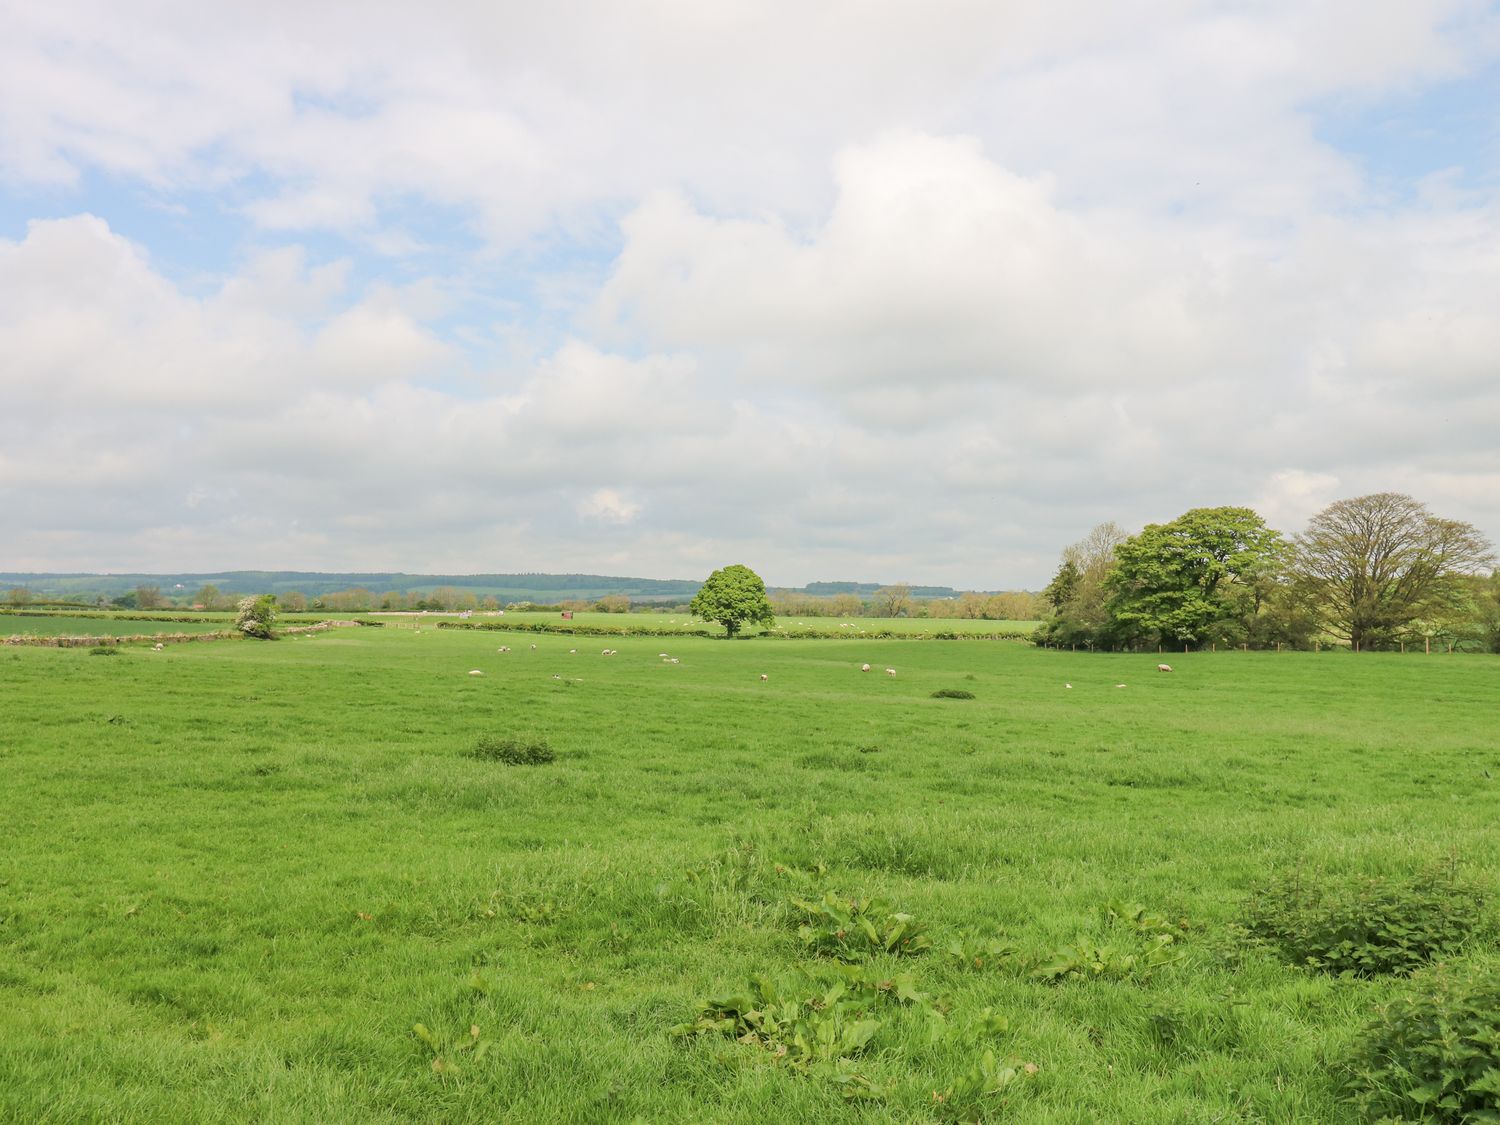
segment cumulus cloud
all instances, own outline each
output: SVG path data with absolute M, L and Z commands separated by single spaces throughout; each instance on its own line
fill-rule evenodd
M 1376 177 L 1330 124 L 1430 90 L 1483 82 L 1500 57 L 1500 22 L 1482 2 L 1231 6 L 1167 1 L 1115 11 L 1079 0 L 805 5 L 431 5 L 416 36 L 407 11 L 379 5 L 115 5 L 72 0 L 13 11 L 0 46 L 0 197 L 33 222 L 0 232 L 0 486 L 13 501 L 12 565 L 44 569 L 260 565 L 352 568 L 585 570 L 691 575 L 742 557 L 778 583 L 851 576 L 994 587 L 1045 583 L 1059 548 L 1105 518 L 1136 527 L 1200 504 L 1251 503 L 1289 532 L 1330 499 L 1395 486 L 1500 537 L 1495 432 L 1500 426 L 1500 206 L 1497 153 L 1475 146 L 1466 166 Z M 207 270 L 130 215 L 142 197 L 228 246 Z

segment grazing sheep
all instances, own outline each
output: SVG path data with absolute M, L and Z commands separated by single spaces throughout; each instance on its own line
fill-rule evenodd
M 1172 672 L 1173 670 L 1169 664 L 1158 664 L 1156 669 L 1160 672 Z
M 537 646 L 534 642 L 530 646 L 530 651 L 536 651 Z
M 675 665 L 679 664 L 679 658 L 671 658 L 669 662 L 670 664 Z
M 576 648 L 573 648 L 569 650 L 569 654 L 576 654 L 577 652 Z
M 497 651 L 502 654 L 511 652 L 510 646 L 501 646 Z
M 476 670 L 470 670 L 468 674 L 471 676 L 481 676 L 485 674 L 480 670 L 474 669 Z
M 887 675 L 892 676 L 896 676 L 896 670 L 889 667 L 885 669 Z
M 159 642 L 154 645 L 154 651 L 164 651 L 164 644 Z
M 1065 689 L 1072 689 L 1073 685 L 1069 682 L 1064 685 Z
M 760 674 L 760 681 L 764 682 L 768 681 L 768 674 Z
M 1116 688 L 1121 689 L 1128 687 L 1125 683 L 1117 683 L 1115 686 Z
M 871 665 L 867 663 L 863 663 L 861 667 L 862 672 L 869 672 L 871 669 Z

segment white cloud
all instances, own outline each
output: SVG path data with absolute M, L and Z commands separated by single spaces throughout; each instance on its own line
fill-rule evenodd
M 48 186 L 51 214 L 75 184 L 99 213 L 38 221 L 0 243 L 0 483 L 16 495 L 15 566 L 281 565 L 434 569 L 611 569 L 689 575 L 741 557 L 778 582 L 857 576 L 989 586 L 1045 582 L 1058 548 L 1104 518 L 1135 526 L 1202 504 L 1252 502 L 1288 528 L 1332 498 L 1396 486 L 1500 536 L 1493 434 L 1500 428 L 1500 203 L 1482 188 L 1495 156 L 1393 193 L 1330 141 L 1319 115 L 1460 81 L 1500 58 L 1500 20 L 1481 2 L 1231 6 L 1175 0 L 1116 8 L 1080 0 L 806 5 L 430 5 L 422 14 L 381 6 L 65 2 L 16 8 L 0 41 L 0 191 Z M 103 183 L 202 218 L 200 193 L 261 237 L 185 287 L 170 247 L 111 215 Z
M 633 522 L 641 511 L 641 505 L 626 499 L 618 490 L 610 488 L 600 488 L 581 500 L 577 506 L 578 514 L 584 518 L 619 525 L 627 524 Z

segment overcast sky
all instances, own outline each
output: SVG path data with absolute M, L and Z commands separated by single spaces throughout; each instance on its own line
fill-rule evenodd
M 1064 546 L 1108 518 L 1133 530 L 1203 505 L 1246 504 L 1289 533 L 1329 501 L 1391 488 L 1500 539 L 1500 11 L 1494 3 L 1412 0 L 1106 3 L 1102 0 L 746 0 L 154 3 L 0 0 L 0 569 L 149 571 L 272 568 L 454 572 L 544 570 L 691 578 L 742 561 L 776 585 L 842 578 L 998 588 L 1041 587 Z

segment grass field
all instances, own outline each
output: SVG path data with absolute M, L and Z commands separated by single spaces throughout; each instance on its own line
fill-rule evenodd
M 926 637 L 938 633 L 955 633 L 960 635 L 1029 634 L 1039 623 L 1034 621 L 998 621 L 934 618 L 860 618 L 778 617 L 774 630 L 794 635 L 849 638 L 865 634 L 891 633 L 900 636 Z M 611 630 L 640 629 L 656 632 L 712 630 L 717 635 L 722 627 L 685 614 L 618 614 L 578 611 L 567 621 L 556 611 L 506 611 L 502 618 L 479 610 L 468 621 L 489 624 L 523 623 Z M 428 627 L 444 620 L 460 620 L 456 614 L 381 614 L 356 614 L 402 627 Z M 769 631 L 757 626 L 746 626 L 747 637 Z
M 1336 1065 L 1358 1028 L 1401 982 L 1340 979 L 1289 966 L 1235 936 L 1244 898 L 1273 872 L 1410 873 L 1450 858 L 1487 883 L 1500 856 L 1500 666 L 1493 658 L 1232 653 L 1173 656 L 1174 674 L 1155 673 L 1155 657 L 1069 654 L 1004 642 L 615 640 L 611 658 L 591 639 L 383 628 L 266 643 L 230 641 L 97 658 L 77 649 L 0 651 L 0 1104 L 0 1121 L 672 1121 L 1353 1122 Z M 673 1036 L 707 998 L 742 992 L 758 974 L 799 995 L 825 991 L 839 970 L 798 935 L 792 898 L 879 896 L 927 926 L 935 948 L 916 957 L 876 956 L 869 973 L 932 999 L 904 1005 L 882 993 L 876 1030 L 838 1076 L 720 1034 Z M 1149 977 L 1046 983 L 1030 970 L 1068 942 L 1125 942 L 1100 913 L 1113 900 L 1179 920 L 1178 958 Z M 545 738 L 557 760 L 521 767 L 468 755 L 478 737 Z M 964 1086 L 989 1049 L 1018 1076 L 993 1094 Z M 971 953 L 987 940 L 1016 949 L 976 967 Z M 972 691 L 973 700 L 931 698 L 937 689 Z M 1466 956 L 1493 959 L 1489 941 Z
M 222 614 L 189 621 L 142 617 L 88 616 L 50 614 L 0 614 L 0 637 L 17 636 L 127 636 L 161 634 L 212 632 L 231 629 L 232 617 Z

